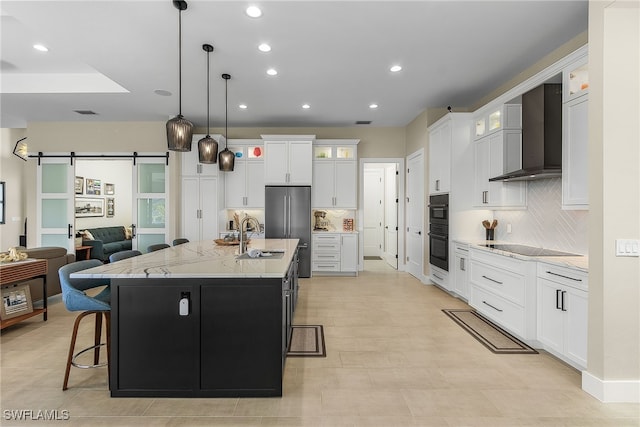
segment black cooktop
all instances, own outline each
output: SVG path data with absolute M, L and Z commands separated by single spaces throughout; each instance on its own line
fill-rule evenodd
M 541 248 L 517 244 L 481 244 L 479 245 L 490 248 L 522 255 L 535 257 L 536 256 L 581 256 L 576 254 Z

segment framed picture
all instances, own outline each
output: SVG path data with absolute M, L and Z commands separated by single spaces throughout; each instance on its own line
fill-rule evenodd
M 75 199 L 75 217 L 100 217 L 104 216 L 104 199 L 98 198 L 83 198 L 79 197 Z
M 30 288 L 28 284 L 15 284 L 1 289 L 2 303 L 0 311 L 0 318 L 4 320 L 19 316 L 25 314 L 34 312 L 30 293 Z
M 83 194 L 84 190 L 84 178 L 82 177 L 76 176 L 74 182 L 75 194 Z
M 113 184 L 105 183 L 105 195 L 114 195 L 115 193 L 115 185 Z
M 114 198 L 107 198 L 106 201 L 106 217 L 109 218 L 113 217 L 114 216 L 115 200 Z
M 93 179 L 87 178 L 86 181 L 86 194 L 89 195 L 101 195 L 101 180 L 97 179 Z

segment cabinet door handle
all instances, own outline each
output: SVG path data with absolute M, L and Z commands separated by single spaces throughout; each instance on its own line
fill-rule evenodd
M 498 284 L 503 284 L 503 282 L 498 281 L 494 279 L 488 277 L 484 275 L 482 275 L 482 277 L 488 280 Z
M 466 271 L 465 268 L 465 258 L 460 258 L 460 267 L 461 271 Z
M 561 309 L 560 302 L 560 294 L 561 290 L 560 289 L 556 289 L 556 309 Z
M 546 271 L 547 274 L 553 275 L 564 278 L 580 282 L 583 280 L 581 279 L 576 278 L 568 276 L 567 276 L 549 271 Z
M 436 180 L 435 186 L 435 190 L 438 191 L 440 190 L 440 180 Z
M 490 304 L 483 300 L 482 302 L 486 305 L 499 312 L 503 312 L 503 310 L 502 309 L 498 309 L 498 308 Z
M 562 291 L 561 294 L 561 310 L 563 311 L 567 311 L 565 307 L 565 297 L 566 291 Z

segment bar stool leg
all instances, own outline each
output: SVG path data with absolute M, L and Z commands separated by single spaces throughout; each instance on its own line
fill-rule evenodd
M 82 313 L 76 317 L 72 334 L 68 356 L 67 361 L 64 379 L 62 390 L 67 390 L 67 388 L 71 365 L 74 353 L 74 352 L 80 320 L 84 317 L 85 313 Z
M 111 323 L 110 312 L 104 312 L 106 327 L 106 331 L 107 337 L 106 335 L 107 351 L 107 361 L 108 381 L 108 385 L 110 389 L 111 369 L 110 371 L 111 362 L 110 364 L 111 358 L 110 354 L 111 352 Z
M 102 327 L 102 312 L 95 312 L 95 319 L 94 342 L 95 347 L 94 351 L 94 365 L 97 365 L 99 362 L 100 353 L 100 349 L 99 345 L 101 341 Z

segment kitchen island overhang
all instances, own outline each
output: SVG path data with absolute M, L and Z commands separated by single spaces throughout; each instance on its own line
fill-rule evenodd
M 220 246 L 208 241 L 192 242 L 76 273 L 73 277 L 110 278 L 112 287 L 110 381 L 111 397 L 252 397 L 281 396 L 284 364 L 290 338 L 291 324 L 297 292 L 297 239 L 253 240 L 249 247 L 266 251 L 284 251 L 280 259 L 237 259 L 237 246 Z

